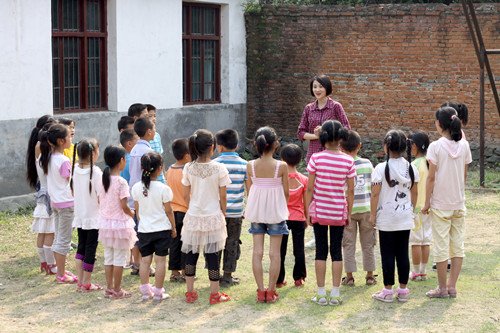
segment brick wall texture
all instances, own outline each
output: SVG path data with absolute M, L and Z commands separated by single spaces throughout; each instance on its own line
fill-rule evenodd
M 261 12 L 246 14 L 248 82 L 248 137 L 252 136 L 256 128 L 265 125 L 274 126 L 280 136 L 294 137 L 305 105 L 314 100 L 309 91 L 309 81 L 314 75 L 323 73 L 329 75 L 333 83 L 333 98 L 343 104 L 352 126 L 364 138 L 382 139 L 387 130 L 397 127 L 409 130 L 426 130 L 435 138 L 434 113 L 443 101 L 452 100 L 464 102 L 470 108 L 469 124 L 465 130 L 468 140 L 478 142 L 479 135 L 479 65 L 460 4 L 448 6 L 435 5 L 380 5 L 361 7 L 323 6 L 263 6 Z M 477 14 L 487 48 L 500 48 L 500 4 L 476 4 Z M 486 77 L 486 146 L 498 147 L 500 143 L 500 121 L 489 83 Z M 491 55 L 490 59 L 497 86 L 500 86 L 500 55 Z

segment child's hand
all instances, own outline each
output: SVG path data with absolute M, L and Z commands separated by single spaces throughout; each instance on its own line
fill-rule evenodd
M 172 229 L 171 232 L 171 236 L 172 238 L 176 238 L 177 237 L 177 233 L 176 229 Z
M 346 220 L 346 226 L 348 226 L 351 222 L 351 218 L 349 215 Z
M 311 217 L 308 215 L 306 218 L 306 227 L 308 226 L 312 226 Z
M 314 130 L 314 135 L 315 135 L 319 138 L 321 127 L 322 126 L 317 126 Z
M 376 216 L 374 215 L 370 215 L 370 221 L 371 225 L 375 228 L 376 224 Z
M 430 206 L 431 205 L 426 203 L 422 209 L 421 210 L 422 214 L 426 214 L 425 215 L 429 214 Z

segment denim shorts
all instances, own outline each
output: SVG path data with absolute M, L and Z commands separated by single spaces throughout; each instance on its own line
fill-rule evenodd
M 289 233 L 286 221 L 282 221 L 282 222 L 276 224 L 256 223 L 251 223 L 250 229 L 248 230 L 250 234 L 267 234 L 271 236 L 278 235 L 288 235 Z

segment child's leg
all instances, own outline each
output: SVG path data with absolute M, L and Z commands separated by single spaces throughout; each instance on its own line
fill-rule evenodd
M 306 225 L 305 222 L 299 221 L 289 221 L 288 226 L 292 233 L 293 253 L 295 258 L 295 262 L 293 270 L 293 277 L 295 281 L 300 279 L 304 279 L 307 277 L 305 259 L 304 243 L 305 233 L 305 229 Z
M 452 211 L 445 211 L 434 209 L 432 209 L 430 214 L 432 223 L 433 251 L 434 260 L 436 261 L 436 267 L 438 278 L 439 289 L 442 291 L 446 291 L 447 287 L 447 270 L 450 246 L 451 217 L 453 213 Z
M 121 285 L 124 267 L 127 263 L 128 249 L 114 249 L 113 272 L 113 288 L 116 293 L 122 293 Z
M 421 246 L 421 254 L 420 269 L 420 273 L 422 274 L 426 274 L 426 266 L 428 262 L 430 254 L 430 246 L 428 245 L 425 245 Z
M 253 241 L 252 264 L 252 269 L 257 286 L 259 290 L 264 290 L 263 273 L 262 261 L 263 259 L 264 235 L 265 234 L 253 234 Z
M 54 274 L 58 271 L 55 265 L 55 261 L 54 254 L 51 248 L 54 240 L 54 233 L 49 233 L 51 234 L 44 234 L 44 238 L 43 249 L 45 255 L 45 259 L 47 263 L 47 265 L 51 273 Z
M 98 244 L 98 229 L 92 229 L 90 230 L 86 230 L 87 237 L 85 243 L 85 257 L 83 261 L 82 267 L 83 273 L 83 279 L 81 283 L 84 285 L 91 285 L 91 277 L 96 259 L 96 252 Z M 80 247 L 80 241 L 79 244 Z
M 224 277 L 231 280 L 232 275 L 235 271 L 237 266 L 237 260 L 239 259 L 241 251 L 240 248 L 240 241 L 242 222 L 242 218 L 226 218 L 227 224 L 226 223 L 228 236 L 226 240 L 226 245 L 224 250 L 223 265 Z
M 57 275 L 62 278 L 66 272 L 65 268 L 66 262 L 66 257 L 70 249 L 71 245 L 72 224 L 73 218 L 73 207 L 69 208 L 57 209 L 55 208 L 53 209 L 56 228 L 56 238 L 53 244 L 52 248 L 56 262 L 57 268 Z
M 417 270 L 414 269 L 415 272 L 418 272 L 420 266 L 422 254 L 422 246 L 418 245 L 413 245 L 411 246 L 412 250 L 412 262 L 413 266 L 417 268 Z
M 334 289 L 340 287 L 342 272 L 342 243 L 344 226 L 329 226 L 330 240 L 330 253 L 332 260 L 332 280 Z M 334 296 L 339 296 L 337 295 L 331 295 Z
M 155 287 L 160 289 L 163 288 L 165 279 L 166 271 L 166 256 L 155 255 L 156 272 L 155 275 Z M 142 269 L 141 272 L 141 281 L 143 280 L 142 275 Z M 149 269 L 148 272 L 146 273 L 149 273 Z
M 322 293 L 317 292 L 321 295 L 326 295 L 325 288 L 326 262 L 328 254 L 328 226 L 324 226 L 317 224 L 313 224 L 315 240 L 316 242 L 315 267 L 317 283 L 318 289 L 321 289 Z
M 211 294 L 214 294 L 219 292 L 220 269 L 220 262 L 219 258 L 220 254 L 218 252 L 216 253 L 205 253 L 205 258 L 207 265 L 208 271 L 208 275 L 210 282 L 210 290 Z
M 41 233 L 38 233 L 37 236 L 36 247 L 37 245 L 37 251 L 41 265 L 41 267 L 42 273 L 45 269 L 45 266 L 47 263 L 43 246 L 44 242 L 45 234 Z
M 76 251 L 75 258 L 75 263 L 76 273 L 78 277 L 79 281 L 80 284 L 86 283 L 83 280 L 83 261 L 85 258 L 85 251 L 87 239 L 87 231 L 82 229 L 83 228 L 77 228 L 78 240 L 77 253 Z
M 196 265 L 199 257 L 199 253 L 194 253 L 190 251 L 190 252 L 186 253 L 186 264 L 185 268 L 186 282 L 187 292 L 193 292 L 194 290 L 194 278 L 196 274 Z
M 270 235 L 270 241 L 269 256 L 270 260 L 269 273 L 269 281 L 268 286 L 270 290 L 276 290 L 276 282 L 278 278 L 280 271 L 280 250 L 282 242 L 283 235 Z
M 168 254 L 170 244 L 172 239 L 171 234 L 171 230 L 168 230 L 155 233 L 154 244 L 154 256 L 156 265 L 155 282 L 155 286 L 157 289 L 156 293 L 160 293 L 161 289 L 163 288 L 166 272 L 166 257 Z M 142 275 L 141 278 L 142 281 Z
M 456 284 L 460 274 L 462 266 L 464 254 L 464 246 L 465 224 L 465 212 L 461 210 L 453 211 L 453 216 L 451 220 L 450 239 L 450 249 L 451 267 L 450 272 L 449 279 L 447 283 L 448 288 L 454 291 L 456 288 Z
M 107 286 L 107 290 L 112 290 L 113 288 L 113 274 L 114 268 L 113 264 L 114 256 L 114 249 L 110 247 L 105 247 L 104 250 L 104 263 L 106 282 Z
M 285 278 L 285 260 L 287 251 L 288 235 L 284 235 L 283 234 L 282 239 L 280 246 L 280 269 L 278 274 L 277 281 L 278 284 L 282 284 L 284 282 Z
M 409 240 L 410 230 L 403 230 L 394 232 L 395 240 L 395 256 L 397 265 L 398 273 L 398 278 L 401 290 L 405 288 L 408 282 L 409 276 L 410 266 L 408 254 L 408 246 Z
M 153 257 L 153 255 L 149 255 L 145 256 L 141 256 L 141 261 L 139 267 L 139 272 L 141 283 L 142 285 L 147 284 L 149 284 L 149 272 Z
M 359 219 L 358 218 L 358 214 L 353 214 L 351 217 L 351 223 L 344 228 L 344 234 L 342 242 L 344 256 L 345 262 L 344 260 L 345 269 L 347 276 L 347 280 L 352 279 L 353 275 L 352 273 L 357 271 L 356 258 L 355 259 L 356 245 L 357 231 Z
M 376 240 L 376 235 L 375 230 L 369 221 L 370 213 L 362 213 L 361 216 L 359 226 L 360 241 L 362 250 L 363 269 L 367 272 L 367 277 L 372 277 L 375 270 L 375 256 L 374 251 Z
M 181 275 L 180 271 L 184 269 L 184 264 L 185 258 L 182 260 L 185 255 L 181 251 L 182 243 L 181 239 L 181 235 L 183 224 L 183 219 L 186 213 L 178 212 L 174 212 L 175 221 L 177 233 L 177 237 L 172 238 L 170 245 L 170 252 L 168 264 L 168 269 L 171 271 L 173 276 Z
M 379 235 L 380 249 L 382 265 L 384 285 L 386 289 L 391 289 L 394 284 L 395 264 L 395 255 L 393 245 L 394 241 L 394 237 L 393 232 L 381 231 L 379 229 Z

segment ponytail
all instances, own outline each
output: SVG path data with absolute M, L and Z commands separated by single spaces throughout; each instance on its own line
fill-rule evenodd
M 399 130 L 390 130 L 386 135 L 384 139 L 384 144 L 387 150 L 385 172 L 385 178 L 389 186 L 392 187 L 397 186 L 398 182 L 390 177 L 390 170 L 389 166 L 390 152 L 397 154 L 402 154 L 407 150 L 408 142 L 406 136 L 403 131 Z M 412 181 L 412 185 L 413 187 L 414 177 L 413 171 L 410 164 L 409 174 Z M 409 160 L 411 161 L 411 143 L 410 146 L 410 151 L 408 152 L 409 156 Z
M 141 164 L 142 172 L 141 180 L 143 184 L 143 194 L 146 198 L 148 195 L 148 191 L 150 187 L 151 179 L 151 175 L 155 173 L 160 169 L 163 164 L 162 156 L 155 152 L 151 152 L 142 156 L 141 160 Z
M 76 160 L 76 153 L 78 146 L 79 142 L 75 143 L 73 149 L 72 163 L 71 174 L 70 183 L 70 187 L 72 191 L 74 190 L 73 187 L 73 183 L 74 171 Z
M 349 130 L 343 127 L 339 121 L 333 120 L 327 120 L 322 124 L 319 138 L 322 146 L 324 147 L 328 142 L 334 142 L 342 140 L 347 140 L 349 135 Z
M 276 147 L 275 142 L 279 141 L 275 130 L 271 127 L 265 126 L 267 127 L 262 127 L 257 130 L 254 137 L 254 143 L 258 153 L 259 157 L 266 153 L 270 152 Z
M 191 136 L 190 136 L 188 140 L 188 143 L 189 153 L 191 157 L 191 160 L 194 161 L 197 159 L 200 154 L 197 149 L 196 146 L 196 141 L 197 135 L 195 134 Z
M 103 171 L 102 180 L 103 186 L 106 194 L 111 184 L 111 169 L 116 167 L 120 162 L 122 158 L 125 158 L 126 152 L 124 148 L 110 145 L 105 148 L 104 153 L 104 159 L 106 166 Z
M 105 192 L 107 193 L 108 189 L 109 189 L 111 180 L 110 177 L 110 168 L 107 164 L 103 171 L 102 177 L 102 181 Z
M 213 134 L 209 131 L 205 129 L 197 129 L 193 135 L 189 137 L 188 144 L 189 151 L 192 161 L 196 161 L 196 159 L 200 157 L 208 154 L 215 143 L 215 139 Z
M 92 147 L 94 146 L 90 143 L 89 142 L 89 147 L 91 152 L 90 157 L 90 169 L 89 186 L 89 194 L 93 193 L 92 192 L 92 185 L 93 167 L 93 153 L 94 149 L 97 149 L 97 147 Z
M 410 189 L 413 187 L 414 183 L 415 177 L 412 165 L 411 164 L 412 159 L 411 148 L 412 141 L 409 139 L 406 140 L 407 152 L 407 157 L 409 164 L 409 174 L 411 181 L 411 185 Z
M 459 116 L 451 116 L 450 131 L 450 135 L 452 139 L 453 140 L 457 142 L 461 140 L 462 138 L 462 131 L 461 127 L 462 123 L 458 117 Z
M 265 136 L 262 134 L 255 139 L 255 145 L 259 156 L 262 156 L 269 145 L 266 140 Z
M 48 174 L 48 166 L 51 155 L 51 147 L 48 140 L 48 131 L 42 131 L 40 134 L 40 149 L 41 153 L 39 162 L 41 167 L 42 167 L 44 174 Z
M 55 122 L 55 120 L 52 116 L 44 115 L 37 120 L 36 126 L 32 129 L 29 140 L 26 155 L 26 178 L 31 188 L 36 188 L 38 180 L 38 176 L 36 168 L 36 164 L 35 149 L 37 144 L 39 140 L 39 135 L 42 130 L 47 124 L 51 124 Z

